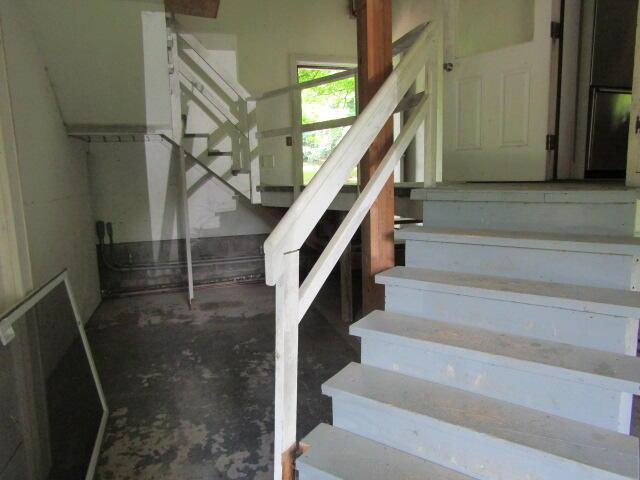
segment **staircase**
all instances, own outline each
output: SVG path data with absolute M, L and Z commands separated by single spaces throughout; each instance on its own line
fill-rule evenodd
M 395 237 L 406 242 L 406 266 L 398 266 L 377 276 L 377 281 L 386 287 L 385 311 L 375 311 L 351 326 L 350 332 L 362 340 L 361 364 L 350 364 L 323 385 L 322 392 L 333 400 L 333 425 L 320 425 L 301 442 L 306 452 L 295 462 L 301 480 L 318 479 L 530 479 L 638 479 L 638 439 L 629 435 L 633 395 L 640 392 L 640 360 L 636 358 L 640 312 L 639 280 L 640 241 L 630 236 L 603 236 L 539 230 L 535 233 L 425 226 L 404 228 Z M 481 200 L 457 206 L 463 210 L 483 207 Z M 575 205 L 555 206 L 555 210 L 575 209 Z M 497 223 L 507 228 L 503 216 Z

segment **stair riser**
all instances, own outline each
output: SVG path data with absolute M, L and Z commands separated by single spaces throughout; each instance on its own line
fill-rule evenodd
M 481 362 L 454 354 L 437 353 L 426 348 L 395 341 L 392 337 L 380 338 L 373 334 L 367 334 L 362 337 L 362 363 L 368 365 L 483 395 L 596 426 L 628 434 L 630 425 L 630 404 L 632 395 L 529 372 L 525 370 L 501 367 L 487 362 Z
M 298 480 L 340 480 L 339 478 L 333 475 L 315 469 L 308 466 L 304 466 L 304 468 L 298 468 Z
M 619 203 L 536 203 L 509 201 L 498 202 L 478 200 L 480 201 L 428 201 L 423 203 L 424 226 L 433 227 L 483 229 L 556 233 L 594 234 L 598 235 L 629 236 L 634 234 L 636 209 L 635 202 Z
M 543 454 L 539 452 L 423 416 L 352 396 L 335 394 L 333 398 L 333 422 L 335 426 L 466 474 L 481 480 L 501 478 L 513 480 L 545 480 L 552 479 L 575 480 L 621 480 L 623 477 L 571 462 L 561 458 Z
M 638 290 L 640 264 L 634 256 L 578 252 L 567 250 L 548 250 L 526 247 L 526 241 L 522 241 L 523 247 L 510 247 L 408 240 L 406 244 L 406 265 L 437 270 L 501 276 L 512 278 L 627 290 Z
M 521 303 L 514 301 L 491 299 L 387 285 L 385 290 L 387 311 L 491 330 L 516 335 L 547 340 L 623 354 L 636 355 L 638 320 L 610 315 Z

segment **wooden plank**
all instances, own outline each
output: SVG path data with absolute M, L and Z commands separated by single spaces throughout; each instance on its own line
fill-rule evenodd
M 274 479 L 290 480 L 294 478 L 293 464 L 292 462 L 296 444 L 297 392 L 298 358 L 298 329 L 299 277 L 299 252 L 295 251 L 284 255 L 284 275 L 280 278 L 276 287 L 276 334 L 275 357 L 274 446 Z
M 181 144 L 176 150 L 178 157 L 179 177 L 181 201 L 182 205 L 183 225 L 186 256 L 188 284 L 188 301 L 190 308 L 194 299 L 193 268 L 192 263 L 191 236 L 190 221 L 188 195 L 188 190 L 186 174 L 186 168 L 185 151 Z
M 297 465 L 302 479 L 315 479 L 384 480 L 392 479 L 413 480 L 473 480 L 472 478 L 445 468 L 404 452 L 390 448 L 380 443 L 360 437 L 349 432 L 322 423 L 304 438 L 303 443 L 309 446 L 308 451 L 298 459 Z
M 250 99 L 252 100 L 259 101 L 285 94 L 293 90 L 301 90 L 333 82 L 342 79 L 357 75 L 358 68 L 349 69 L 317 79 L 312 80 L 305 82 L 297 83 L 284 87 L 265 92 Z M 415 42 L 429 24 L 429 22 L 420 25 L 404 35 L 393 43 L 393 55 L 395 56 L 408 50 Z
M 446 467 L 453 467 L 476 478 L 523 478 L 568 479 L 588 478 L 602 480 L 638 478 L 638 439 L 636 438 L 483 396 L 384 370 L 352 363 L 322 386 L 323 392 L 333 398 L 333 424 L 339 428 L 347 428 L 354 434 L 384 442 L 390 447 L 405 451 Z
M 337 119 L 301 125 L 301 130 L 303 133 L 353 125 L 357 119 L 357 116 L 351 116 Z M 424 93 L 422 92 L 409 97 L 402 100 L 394 111 L 394 113 L 404 112 L 412 109 L 419 105 Z M 281 128 L 263 131 L 257 133 L 258 138 L 268 138 L 291 135 L 293 134 L 293 128 L 288 127 Z
M 204 83 L 200 77 L 183 61 L 179 59 L 178 63 L 181 80 L 189 90 L 201 93 L 224 117 L 223 121 L 227 121 L 230 123 L 239 131 L 239 120 L 228 105 L 223 98 L 218 95 Z M 186 83 L 182 80 L 186 80 Z
M 182 52 L 187 57 L 199 68 L 204 72 L 211 81 L 215 83 L 218 88 L 220 88 L 229 99 L 234 102 L 238 101 L 240 97 L 236 92 L 217 71 L 213 69 L 209 63 L 204 59 L 192 48 L 182 48 Z
M 451 292 L 461 295 L 536 305 L 542 305 L 547 307 L 581 311 L 636 319 L 640 317 L 640 297 L 639 293 L 623 290 L 572 285 L 517 279 L 508 279 L 487 275 L 453 272 L 436 271 L 423 268 L 403 267 L 396 267 L 377 276 L 378 281 L 387 285 L 394 285 L 419 290 L 429 290 L 441 292 Z
M 170 63 L 169 67 L 170 75 L 171 101 L 172 127 L 172 137 L 174 141 L 180 143 L 182 140 L 183 131 L 182 112 L 181 95 L 180 78 L 178 68 L 179 59 L 178 46 L 178 40 L 177 35 L 174 30 L 176 25 L 169 21 L 167 26 L 170 44 L 169 45 L 170 49 L 169 53 Z
M 217 18 L 220 4 L 220 0 L 165 0 L 165 10 L 171 13 L 209 18 Z
M 251 95 L 237 79 L 233 76 L 214 58 L 212 53 L 204 47 L 194 35 L 186 33 L 179 33 L 179 38 L 183 41 L 204 60 L 233 91 L 240 97 L 245 100 L 249 99 Z
M 300 91 L 309 88 L 322 85 L 353 76 L 357 74 L 357 68 L 346 70 L 320 78 L 303 82 L 297 83 L 284 87 L 272 90 L 255 96 L 250 100 L 258 101 L 267 99 L 286 94 L 292 91 Z
M 393 70 L 392 55 L 392 11 L 391 0 L 360 0 L 357 20 L 358 26 L 358 95 L 360 108 L 366 107 L 380 89 Z M 363 314 L 384 308 L 384 286 L 375 283 L 375 275 L 395 265 L 394 226 L 394 199 L 393 178 L 389 178 L 370 210 L 361 227 L 362 245 L 362 272 Z M 365 187 L 374 174 L 393 142 L 393 121 L 389 119 L 371 145 L 360 164 L 360 181 L 361 189 Z

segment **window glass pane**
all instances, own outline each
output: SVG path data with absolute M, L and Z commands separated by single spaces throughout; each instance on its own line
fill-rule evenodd
M 354 76 L 344 79 L 302 90 L 301 95 L 302 124 L 309 124 L 349 117 L 356 115 L 356 81 Z M 303 133 L 303 170 L 304 184 L 306 185 L 320 168 L 346 133 L 350 127 L 335 128 Z M 298 82 L 304 82 L 328 76 L 345 70 L 340 68 L 298 67 Z M 357 183 L 357 169 L 354 170 L 347 183 Z
M 304 185 L 307 185 L 349 129 L 351 127 L 340 127 L 331 129 L 303 133 L 303 171 Z M 346 183 L 351 184 L 357 184 L 357 169 L 354 169 Z
M 305 89 L 301 91 L 302 105 L 302 123 L 307 124 L 337 119 L 356 115 L 355 76 L 325 84 Z M 342 69 L 312 68 L 301 67 L 298 70 L 298 78 L 301 83 L 334 74 L 344 70 Z

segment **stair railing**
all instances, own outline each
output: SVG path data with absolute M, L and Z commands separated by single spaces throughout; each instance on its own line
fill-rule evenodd
M 194 35 L 182 31 L 175 20 L 170 20 L 168 24 L 170 75 L 172 87 L 173 134 L 172 140 L 181 145 L 184 134 L 182 115 L 181 92 L 185 92 L 195 100 L 205 114 L 217 124 L 224 126 L 232 133 L 233 145 L 231 154 L 233 159 L 232 174 L 248 173 L 250 180 L 250 199 L 253 204 L 261 203 L 259 187 L 260 179 L 257 126 L 256 119 L 256 104 L 248 90 L 227 71 L 198 40 Z
M 437 96 L 435 92 L 437 74 L 436 29 L 429 25 L 415 30 L 403 38 L 403 48 L 410 46 L 394 70 L 307 186 L 300 194 L 264 244 L 266 283 L 276 287 L 275 403 L 274 479 L 291 478 L 296 447 L 297 374 L 298 370 L 298 325 L 327 278 L 391 175 L 396 165 L 413 139 L 423 134 L 421 141 L 432 145 L 437 142 Z M 404 103 L 406 108 L 413 107 L 411 115 L 368 183 L 328 244 L 302 285 L 299 276 L 299 251 L 305 240 L 312 232 L 372 143 L 392 115 Z M 412 85 L 419 83 L 421 71 L 425 76 L 425 91 L 416 97 L 404 98 Z M 425 152 L 435 152 L 434 148 L 428 147 Z M 426 160 L 435 164 L 435 157 Z

